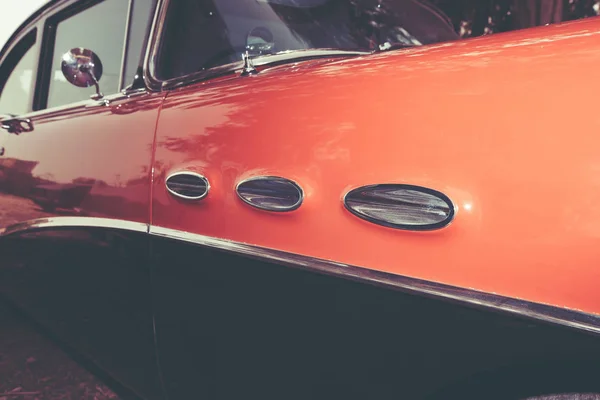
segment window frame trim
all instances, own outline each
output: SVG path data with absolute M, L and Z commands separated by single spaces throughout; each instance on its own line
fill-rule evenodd
M 13 35 L 1 53 L 0 72 L 5 65 L 9 57 L 24 41 L 28 40 L 28 36 L 33 35 L 34 37 L 33 42 L 21 55 L 14 65 L 10 69 L 4 80 L 0 81 L 0 97 L 5 88 L 15 69 L 31 49 L 34 51 L 34 71 L 32 71 L 32 82 L 30 86 L 30 91 L 27 103 L 27 114 L 34 110 L 35 95 L 37 88 L 37 80 L 39 72 L 39 63 L 41 48 L 41 32 L 36 24 L 24 26 L 16 35 Z M 4 114 L 1 109 L 0 114 Z
M 127 67 L 127 60 L 130 47 L 131 32 L 133 17 L 133 9 L 135 0 L 127 0 L 129 1 L 126 18 L 126 23 L 124 37 L 124 42 L 122 54 L 121 59 L 121 66 L 118 87 L 120 91 L 124 90 L 125 78 Z
M 70 106 L 77 107 L 83 103 L 91 103 L 92 106 L 105 104 L 105 99 L 111 99 L 123 96 L 123 88 L 121 87 L 126 61 L 125 56 L 128 45 L 129 33 L 131 22 L 131 13 L 133 0 L 128 0 L 128 13 L 126 16 L 126 23 L 123 49 L 120 66 L 119 88 L 117 92 L 112 92 L 108 93 L 100 100 L 85 99 L 56 106 L 48 107 L 48 100 L 52 75 L 52 65 L 54 54 L 54 48 L 58 24 L 71 17 L 84 12 L 90 8 L 105 1 L 106 0 L 73 0 L 64 2 L 63 6 L 46 14 L 43 21 L 43 36 L 41 44 L 41 53 L 38 66 L 38 90 L 36 90 L 37 100 L 34 104 L 33 112 L 42 112 L 46 110 L 52 111 L 59 109 L 71 108 Z

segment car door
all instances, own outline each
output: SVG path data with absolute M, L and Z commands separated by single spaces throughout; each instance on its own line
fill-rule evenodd
M 52 2 L 27 21 L 5 49 L 0 69 L 9 73 L 0 97 L 0 111 L 3 127 L 0 162 L 0 241 L 2 248 L 0 287 L 2 295 L 35 319 L 66 346 L 80 353 L 125 387 L 147 398 L 160 397 L 161 390 L 156 369 L 149 284 L 147 226 L 149 222 L 150 164 L 155 128 L 163 95 L 148 93 L 138 78 L 154 10 L 154 1 L 105 0 Z M 61 70 L 62 56 L 74 48 L 84 48 L 96 52 L 102 65 L 102 76 L 97 76 L 102 96 L 93 88 L 80 88 L 70 84 Z
M 264 31 L 284 32 L 276 41 L 296 40 L 293 34 L 288 37 L 278 21 L 256 21 L 256 15 L 271 16 L 268 2 L 243 2 L 247 16 L 231 2 L 172 1 L 162 12 L 164 36 L 157 39 L 164 64 L 148 77 L 158 89 L 168 90 L 158 123 L 154 167 L 151 228 L 154 275 L 155 324 L 162 375 L 170 398 L 257 399 L 416 398 L 465 370 L 448 364 L 456 355 L 439 356 L 448 348 L 468 349 L 471 362 L 485 346 L 476 336 L 486 337 L 501 323 L 442 303 L 351 281 L 389 283 L 385 275 L 346 265 L 353 262 L 367 268 L 394 258 L 403 259 L 396 246 L 439 245 L 457 230 L 431 234 L 408 234 L 365 223 L 343 209 L 343 194 L 357 185 L 397 179 L 394 151 L 382 141 L 392 129 L 374 92 L 380 91 L 376 64 L 368 68 L 369 59 L 355 61 L 370 79 L 368 84 L 352 78 L 355 68 L 336 58 L 357 56 L 353 52 L 298 54 L 299 60 L 260 69 L 249 64 L 225 65 L 221 70 L 193 73 L 194 66 L 210 63 L 212 55 L 233 57 L 232 52 L 217 53 L 219 37 L 201 32 L 229 28 L 232 36 L 243 38 L 246 29 L 256 32 L 256 43 L 272 42 Z M 436 326 L 451 326 L 454 318 L 461 318 L 468 334 L 455 325 L 442 333 Z M 387 170 L 374 154 L 383 144 Z M 450 190 L 441 181 L 426 184 Z M 496 347 L 500 353 L 510 344 L 504 341 Z M 307 15 L 299 12 L 294 16 L 304 22 Z M 413 343 L 428 343 L 426 352 Z M 372 93 L 365 104 L 360 97 Z M 190 34 L 199 39 L 183 41 Z M 378 131 L 378 140 L 368 139 Z M 325 23 L 316 29 L 329 29 Z M 185 52 L 186 46 L 198 48 Z
M 595 122 L 581 122 L 574 131 L 566 104 L 584 108 L 580 115 L 594 115 L 595 105 L 583 102 L 599 83 L 564 75 L 565 71 L 594 70 L 598 63 L 598 19 L 460 42 L 350 57 L 357 54 L 298 49 L 298 38 L 319 43 L 330 35 L 333 45 L 349 38 L 337 30 L 349 15 L 357 15 L 359 33 L 370 15 L 385 15 L 388 5 L 414 5 L 413 13 L 403 16 L 413 25 L 441 19 L 421 19 L 418 14 L 431 8 L 428 1 L 369 2 L 289 1 L 197 1 L 171 0 L 161 13 L 164 36 L 158 37 L 147 79 L 156 90 L 168 91 L 158 123 L 155 146 L 151 225 L 156 336 L 167 394 L 173 398 L 398 398 L 419 399 L 439 390 L 443 397 L 445 385 L 470 379 L 474 389 L 479 372 L 514 368 L 520 382 L 499 378 L 497 386 L 548 388 L 546 373 L 554 367 L 599 354 L 600 342 L 576 330 L 599 333 L 598 302 L 595 286 L 598 254 L 595 198 L 598 192 Z M 284 43 L 289 51 L 249 60 L 250 51 L 269 51 Z M 355 3 L 378 8 L 362 15 L 335 8 L 345 4 L 356 12 Z M 540 381 L 530 380 L 532 371 L 542 371 Z M 522 367 L 538 361 L 541 369 Z

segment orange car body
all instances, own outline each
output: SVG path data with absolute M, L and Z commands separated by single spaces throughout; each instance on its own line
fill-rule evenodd
M 341 61 L 311 61 L 267 69 L 254 77 L 234 77 L 201 83 L 169 93 L 162 106 L 155 142 L 152 224 L 161 226 L 442 283 L 600 314 L 600 300 L 594 284 L 600 276 L 597 261 L 600 257 L 597 199 L 595 114 L 596 104 L 591 98 L 598 84 L 586 74 L 565 74 L 573 70 L 590 71 L 600 62 L 598 20 L 566 24 Z M 343 208 L 342 196 L 358 185 L 404 183 L 434 188 L 448 195 L 456 206 L 456 218 L 447 228 L 432 232 L 408 232 L 385 228 L 357 219 Z M 239 201 L 233 189 L 239 181 L 255 175 L 277 175 L 297 181 L 305 190 L 305 202 L 297 211 L 284 215 L 256 211 Z M 173 172 L 191 167 L 209 178 L 212 192 L 199 206 L 173 199 L 164 188 L 164 177 Z

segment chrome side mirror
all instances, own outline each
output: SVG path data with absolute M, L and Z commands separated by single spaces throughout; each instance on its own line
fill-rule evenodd
M 96 101 L 105 96 L 100 92 L 99 83 L 103 70 L 102 64 L 98 56 L 90 50 L 81 48 L 74 48 L 63 55 L 61 65 L 62 72 L 66 79 L 72 84 L 78 87 L 86 87 L 95 86 L 96 93 L 90 97 Z
M 274 37 L 270 30 L 264 27 L 256 27 L 249 31 L 246 37 L 246 48 L 248 55 L 252 57 L 267 54 L 271 54 L 274 50 L 275 45 L 274 41 Z

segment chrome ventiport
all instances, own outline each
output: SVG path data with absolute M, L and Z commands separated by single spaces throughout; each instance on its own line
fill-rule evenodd
M 239 183 L 235 189 L 240 199 L 246 203 L 256 208 L 269 211 L 283 212 L 297 209 L 302 203 L 304 195 L 301 187 L 294 182 L 285 178 L 270 176 L 261 176 L 247 179 Z
M 454 206 L 450 199 L 442 193 L 432 189 L 418 186 L 402 184 L 381 184 L 360 187 L 352 190 L 345 195 L 343 201 L 346 208 L 355 215 L 370 222 L 381 225 L 398 229 L 419 231 L 440 229 L 448 225 L 452 220 L 455 213 Z
M 168 176 L 165 182 L 168 192 L 177 197 L 188 200 L 200 200 L 207 196 L 210 189 L 210 185 L 206 177 L 196 173 L 187 171 L 173 173 Z

